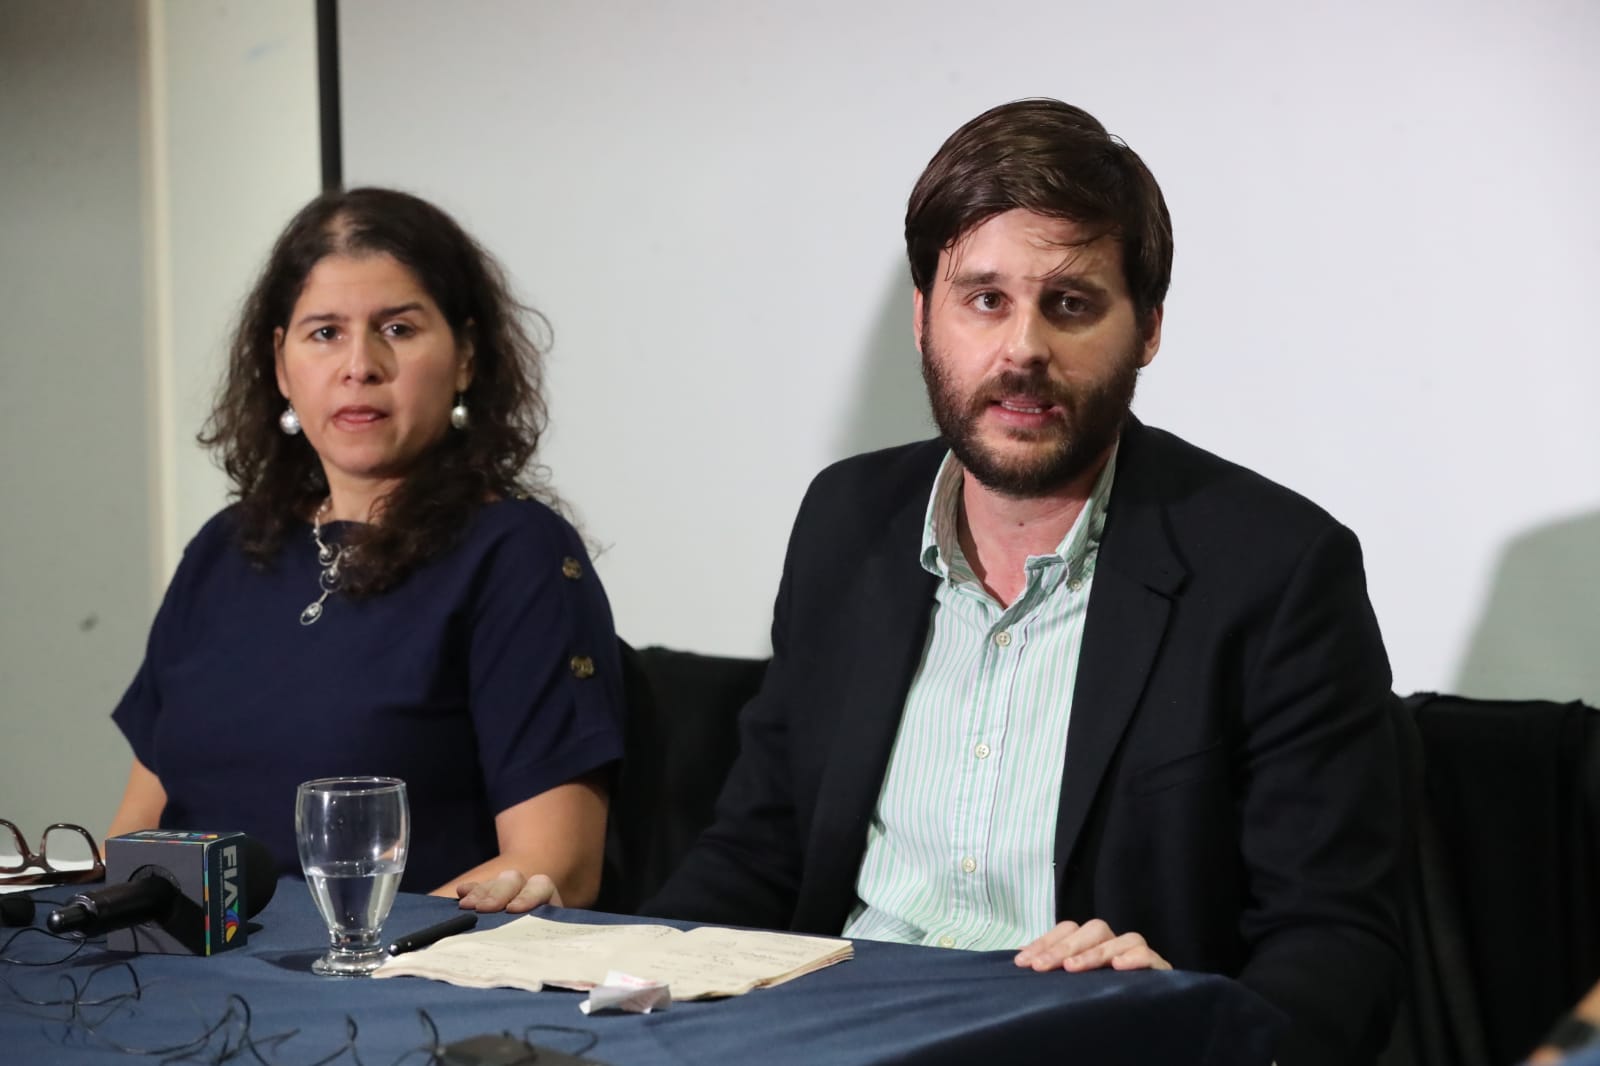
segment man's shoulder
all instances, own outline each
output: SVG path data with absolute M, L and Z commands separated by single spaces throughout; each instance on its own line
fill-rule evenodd
M 929 440 L 858 455 L 832 463 L 814 477 L 801 504 L 795 523 L 792 547 L 803 545 L 835 560 L 910 541 L 905 553 L 914 560 L 923 516 L 936 473 L 948 447 L 940 440 Z
M 813 478 L 810 493 L 842 494 L 887 506 L 897 505 L 909 496 L 920 495 L 924 500 L 931 489 L 934 477 L 948 449 L 943 440 L 931 439 L 860 454 L 832 463 Z
M 1222 457 L 1163 429 L 1137 424 L 1125 436 L 1117 477 L 1117 488 L 1125 491 L 1125 499 L 1156 498 L 1178 517 L 1217 524 L 1226 529 L 1243 526 L 1256 529 L 1266 525 L 1277 532 L 1315 535 L 1339 523 L 1327 510 L 1304 495 L 1237 462 Z

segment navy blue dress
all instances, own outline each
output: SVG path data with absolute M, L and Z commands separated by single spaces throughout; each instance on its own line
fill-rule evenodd
M 271 567 L 255 569 L 237 547 L 232 510 L 215 515 L 188 546 L 152 627 L 144 663 L 112 716 L 140 761 L 158 776 L 167 794 L 163 828 L 245 831 L 265 842 L 284 873 L 300 873 L 292 821 L 296 788 L 301 781 L 335 775 L 390 775 L 407 781 L 413 838 L 401 889 L 428 892 L 498 853 L 494 814 L 621 758 L 623 699 L 616 641 L 609 605 L 576 531 L 548 507 L 530 500 L 502 500 L 479 509 L 459 544 L 383 594 L 355 602 L 335 592 L 315 625 L 300 625 L 300 612 L 317 598 L 319 570 L 309 524 L 293 531 Z M 322 535 L 332 545 L 348 527 L 330 522 Z

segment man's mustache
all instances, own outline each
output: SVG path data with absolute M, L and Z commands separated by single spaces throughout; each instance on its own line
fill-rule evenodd
M 1071 410 L 1073 397 L 1066 387 L 1049 379 L 1045 372 L 1031 373 L 1009 370 L 1003 372 L 983 385 L 974 396 L 974 408 L 978 409 L 1005 400 L 1028 400 L 1040 406 L 1054 405 L 1067 410 Z

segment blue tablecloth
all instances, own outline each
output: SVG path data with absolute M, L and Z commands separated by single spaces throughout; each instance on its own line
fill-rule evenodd
M 577 1010 L 582 995 L 563 991 L 471 990 L 419 979 L 324 979 L 308 972 L 326 938 L 303 883 L 285 879 L 243 948 L 209 958 L 116 954 L 92 944 L 58 962 L 73 946 L 35 931 L 0 930 L 0 1062 L 24 1064 L 127 1062 L 126 1051 L 181 1047 L 192 1062 L 316 1063 L 347 1049 L 330 1062 L 427 1064 L 429 1046 L 480 1034 L 510 1031 L 536 1044 L 571 1051 L 596 1038 L 586 1057 L 609 1063 L 933 1064 L 974 1062 L 1260 1066 L 1270 1062 L 1270 1043 L 1284 1023 L 1281 1015 L 1243 987 L 1222 977 L 1189 973 L 1037 973 L 1016 969 L 1008 952 L 963 952 L 856 941 L 854 959 L 787 984 L 727 1000 L 675 1004 L 664 1013 L 588 1017 Z M 457 913 L 452 900 L 403 895 L 397 899 L 385 933 L 408 933 Z M 580 922 L 633 921 L 605 914 L 545 908 L 540 916 Z M 40 890 L 41 900 L 63 900 L 67 892 Z M 485 915 L 480 930 L 509 918 Z M 50 908 L 41 901 L 38 925 Z

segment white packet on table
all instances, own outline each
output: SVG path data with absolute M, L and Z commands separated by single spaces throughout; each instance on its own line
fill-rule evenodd
M 592 988 L 588 999 L 579 1004 L 579 1009 L 586 1015 L 604 1011 L 647 1013 L 670 1006 L 671 998 L 669 986 L 660 982 L 610 970 L 601 984 Z

